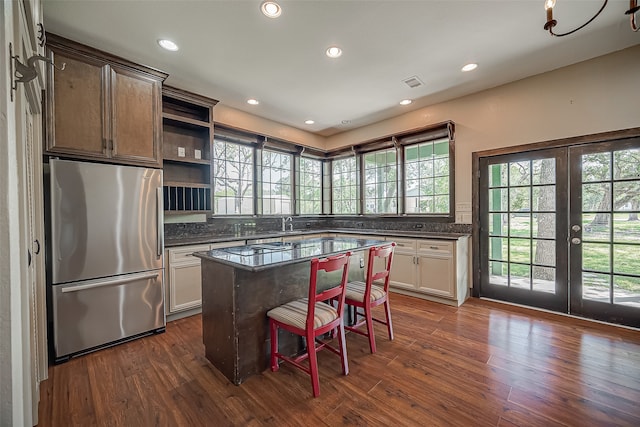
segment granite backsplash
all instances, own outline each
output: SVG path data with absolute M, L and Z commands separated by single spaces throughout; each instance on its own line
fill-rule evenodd
M 292 217 L 293 230 L 337 230 L 342 229 L 367 231 L 368 230 L 388 230 L 439 233 L 449 233 L 472 234 L 472 224 L 462 224 L 438 222 L 432 222 L 424 218 L 400 217 L 389 218 L 383 217 Z M 193 238 L 240 235 L 245 236 L 265 234 L 282 230 L 282 217 L 253 217 L 249 218 L 231 217 L 208 218 L 207 223 L 173 223 L 164 225 L 165 238 L 172 240 L 184 238 Z M 287 222 L 287 231 L 290 226 Z

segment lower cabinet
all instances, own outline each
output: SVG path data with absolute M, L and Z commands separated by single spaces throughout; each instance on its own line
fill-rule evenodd
M 390 286 L 396 291 L 451 305 L 459 306 L 465 301 L 469 293 L 469 237 L 465 236 L 454 240 L 408 239 L 387 237 L 386 240 L 392 240 L 397 243 L 390 278 Z
M 201 245 L 184 246 L 166 249 L 166 272 L 165 277 L 166 301 L 165 306 L 167 315 L 178 313 L 192 309 L 197 309 L 201 307 L 201 298 L 202 289 L 201 268 L 200 259 L 193 256 L 193 252 L 205 251 L 221 247 L 238 246 L 245 245 L 245 240 L 240 241 Z
M 397 292 L 451 305 L 459 306 L 465 301 L 469 294 L 469 236 L 462 236 L 455 240 L 445 239 L 433 239 L 390 237 L 382 237 L 374 235 L 348 235 L 352 237 L 368 238 L 396 242 L 390 278 L 390 287 Z
M 193 256 L 193 252 L 208 251 L 210 245 L 199 245 L 167 249 L 168 270 L 167 279 L 167 305 L 166 303 L 167 314 L 170 314 L 185 310 L 199 307 L 201 304 L 201 270 L 200 259 Z

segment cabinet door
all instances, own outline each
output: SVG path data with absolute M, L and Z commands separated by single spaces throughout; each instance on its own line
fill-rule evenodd
M 61 71 L 49 65 L 48 86 L 48 131 L 46 145 L 46 150 L 51 153 L 62 154 L 92 158 L 107 158 L 107 152 L 105 131 L 106 121 L 104 103 L 105 102 L 104 81 L 106 77 L 106 66 L 102 63 L 88 58 L 75 55 L 66 51 L 50 49 L 50 58 L 58 64 L 66 63 L 66 68 Z
M 173 313 L 179 311 L 200 306 L 202 297 L 201 274 L 201 269 L 200 260 L 196 258 L 193 262 L 175 264 L 170 266 L 169 295 L 169 312 Z
M 443 297 L 452 298 L 456 298 L 456 293 L 454 269 L 454 261 L 451 255 L 434 254 L 432 255 L 422 255 L 418 256 L 419 281 L 417 290 L 427 293 Z
M 112 157 L 119 160 L 152 165 L 160 165 L 160 100 L 161 92 L 160 83 L 154 79 L 125 69 L 117 66 L 110 66 L 111 84 L 111 133 Z
M 412 290 L 416 289 L 417 278 L 415 260 L 415 253 L 410 253 L 398 251 L 395 251 L 390 275 L 390 286 Z

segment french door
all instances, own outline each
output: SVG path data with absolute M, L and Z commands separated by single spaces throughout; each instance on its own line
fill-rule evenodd
M 480 226 L 480 296 L 492 298 L 640 328 L 640 138 L 631 139 L 480 158 L 479 190 Z

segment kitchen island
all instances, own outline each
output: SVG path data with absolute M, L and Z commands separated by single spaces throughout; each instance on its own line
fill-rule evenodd
M 193 255 L 202 259 L 202 305 L 203 339 L 207 359 L 234 384 L 238 385 L 251 375 L 262 372 L 268 367 L 270 340 L 266 311 L 293 300 L 307 296 L 310 271 L 310 260 L 349 251 L 353 253 L 350 264 L 349 280 L 364 280 L 364 270 L 359 259 L 366 259 L 365 252 L 368 248 L 386 243 L 380 240 L 347 238 L 315 238 L 291 242 L 277 242 L 215 249 L 205 252 L 198 252 Z M 304 347 L 300 337 L 285 331 L 280 331 L 279 340 L 280 350 L 294 354 Z M 337 276 L 318 277 L 318 291 L 340 280 Z

